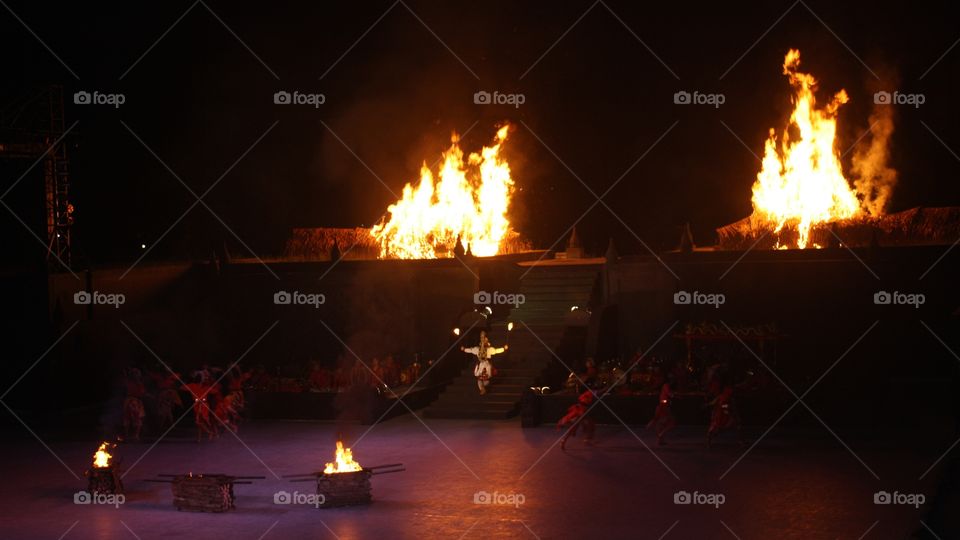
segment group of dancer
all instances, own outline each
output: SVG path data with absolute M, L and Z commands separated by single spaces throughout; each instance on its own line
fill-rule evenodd
M 705 395 L 706 400 L 704 407 L 710 409 L 710 420 L 706 437 L 706 446 L 710 448 L 716 436 L 726 430 L 735 430 L 738 441 L 742 443 L 741 422 L 734 403 L 734 386 L 719 376 L 712 380 Z M 609 393 L 609 388 L 594 389 L 581 387 L 577 401 L 568 408 L 567 414 L 557 422 L 557 430 L 567 429 L 560 440 L 560 449 L 565 449 L 567 440 L 576 435 L 579 428 L 583 428 L 585 444 L 592 444 L 596 422 L 593 416 L 594 402 Z M 668 376 L 666 381 L 662 384 L 653 416 L 645 428 L 654 432 L 659 446 L 667 443 L 665 436 L 678 425 L 672 409 L 676 394 L 674 378 Z
M 185 382 L 178 373 L 156 371 L 150 372 L 148 382 L 138 368 L 132 367 L 125 370 L 124 379 L 126 394 L 123 404 L 123 435 L 126 440 L 139 441 L 146 416 L 145 400 L 152 400 L 155 405 L 157 427 L 161 430 L 169 429 L 175 423 L 173 411 L 185 405 L 180 392 L 190 397 L 198 441 L 204 438 L 211 439 L 218 437 L 223 429 L 236 433 L 244 406 L 244 383 L 253 375 L 235 366 L 226 373 L 219 369 L 205 365 L 192 374 L 191 382 Z

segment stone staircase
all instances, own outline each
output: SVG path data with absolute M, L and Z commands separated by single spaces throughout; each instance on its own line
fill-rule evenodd
M 523 391 L 538 382 L 538 378 L 555 358 L 551 351 L 556 351 L 562 341 L 568 315 L 572 306 L 586 307 L 590 300 L 601 264 L 572 264 L 568 261 L 563 264 L 552 264 L 548 261 L 525 268 L 529 272 L 521 279 L 520 290 L 526 302 L 518 308 L 512 309 L 509 317 L 514 323 L 513 332 L 506 332 L 506 321 L 498 321 L 491 325 L 490 338 L 495 347 L 509 342 L 509 351 L 493 357 L 493 363 L 498 372 L 484 396 L 480 396 L 472 370 L 473 362 L 469 361 L 462 371 L 424 412 L 425 417 L 436 418 L 501 419 L 511 417 L 517 412 Z

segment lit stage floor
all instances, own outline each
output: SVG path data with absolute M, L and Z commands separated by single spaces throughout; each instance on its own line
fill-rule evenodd
M 668 446 L 655 447 L 652 435 L 636 427 L 635 432 L 657 455 L 652 454 L 623 426 L 599 426 L 594 446 L 586 447 L 580 439 L 571 439 L 564 453 L 556 444 L 559 434 L 549 427 L 521 430 L 516 421 L 428 420 L 426 426 L 408 415 L 372 427 L 351 425 L 342 429 L 360 464 L 373 465 L 402 462 L 406 472 L 374 476 L 372 505 L 319 511 L 312 506 L 274 504 L 277 491 L 311 493 L 313 483 L 291 483 L 279 476 L 314 471 L 332 457 L 338 425 L 327 423 L 264 422 L 243 424 L 238 439 L 228 434 L 213 442 L 197 444 L 180 428 L 154 446 L 149 442 L 123 445 L 115 451 L 126 471 L 126 502 L 120 507 L 73 504 L 73 494 L 87 486 L 82 475 L 96 446 L 96 441 L 49 442 L 51 453 L 28 435 L 4 446 L 0 498 L 2 538 L 228 538 L 232 540 L 268 538 L 690 538 L 905 538 L 918 529 L 926 515 L 925 507 L 874 504 L 875 492 L 923 493 L 931 501 L 946 460 L 919 479 L 953 442 L 948 434 L 928 440 L 884 434 L 883 441 L 838 429 L 849 450 L 826 430 L 774 430 L 743 457 L 760 431 L 750 431 L 747 446 L 741 446 L 729 435 L 720 439 L 710 451 L 703 446 L 703 428 L 681 427 Z M 161 473 L 192 472 L 267 476 L 251 485 L 237 485 L 237 510 L 222 514 L 179 512 L 173 508 L 169 485 L 142 481 Z M 675 503 L 678 491 L 714 505 Z

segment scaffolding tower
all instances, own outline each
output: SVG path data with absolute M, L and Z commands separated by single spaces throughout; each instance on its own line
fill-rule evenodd
M 61 263 L 71 266 L 71 234 L 73 207 L 69 199 L 70 179 L 64 116 L 63 87 L 59 85 L 50 85 L 33 91 L 5 105 L 0 111 L 0 159 L 41 160 L 44 182 L 45 227 L 48 265 L 58 268 Z

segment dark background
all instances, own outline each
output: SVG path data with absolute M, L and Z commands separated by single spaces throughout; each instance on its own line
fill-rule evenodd
M 676 125 L 604 200 L 636 234 L 656 250 L 675 247 L 681 224 L 690 221 L 698 244 L 712 244 L 713 229 L 750 214 L 750 189 L 760 164 L 721 121 L 759 155 L 769 128 L 782 129 L 791 106 L 789 87 L 780 67 L 788 47 L 802 50 L 802 69 L 819 77 L 823 99 L 844 87 L 852 98 L 841 114 L 841 148 L 846 148 L 865 130 L 875 88 L 925 93 L 927 103 L 917 109 L 898 106 L 892 165 L 901 173 L 890 210 L 960 204 L 957 158 L 920 123 L 924 122 L 956 153 L 960 148 L 955 122 L 959 108 L 957 77 L 960 49 L 954 49 L 921 77 L 960 37 L 948 2 L 886 7 L 874 2 L 741 3 L 539 2 L 410 2 L 396 5 L 362 38 L 391 2 L 238 4 L 213 0 L 205 4 L 180 2 L 150 4 L 8 2 L 9 7 L 78 75 L 74 77 L 7 9 L 0 9 L 0 49 L 4 51 L 0 103 L 6 103 L 36 87 L 55 82 L 65 86 L 67 125 L 78 119 L 70 150 L 76 218 L 74 254 L 77 266 L 130 262 L 158 239 L 195 199 L 120 123 L 124 122 L 198 194 L 205 190 L 275 122 L 279 122 L 205 198 L 208 204 L 260 257 L 279 254 L 292 226 L 370 226 L 396 197 L 321 123 L 325 124 L 396 193 L 447 146 L 450 133 L 477 125 L 465 136 L 465 151 L 491 141 L 495 126 L 506 120 L 516 125 L 506 150 L 520 191 L 512 207 L 515 228 L 542 248 L 550 247 L 595 200 L 550 150 L 598 194 L 612 184 L 676 121 Z M 200 204 L 149 252 L 148 260 L 203 258 L 225 242 L 238 255 L 250 253 Z M 646 253 L 637 238 L 600 204 L 577 227 L 588 249 L 601 253 L 612 236 L 622 253 Z M 42 237 L 42 180 L 39 167 L 4 199 Z M 0 219 L 10 253 L 42 257 L 43 248 L 4 210 Z M 121 108 L 73 105 L 71 96 L 78 90 L 125 93 L 127 101 Z M 328 101 L 319 108 L 274 105 L 273 93 L 279 90 L 325 93 Z M 527 102 L 519 108 L 473 104 L 474 91 L 523 92 Z M 725 93 L 723 107 L 673 105 L 677 90 Z M 0 170 L 5 187 L 22 174 L 30 161 L 5 162 Z M 190 11 L 161 40 L 157 41 L 189 7 Z M 591 9 L 561 40 L 557 41 L 592 5 Z M 247 51 L 231 30 L 266 64 Z M 883 80 L 878 82 L 857 55 Z M 556 46 L 519 79 L 556 42 Z

